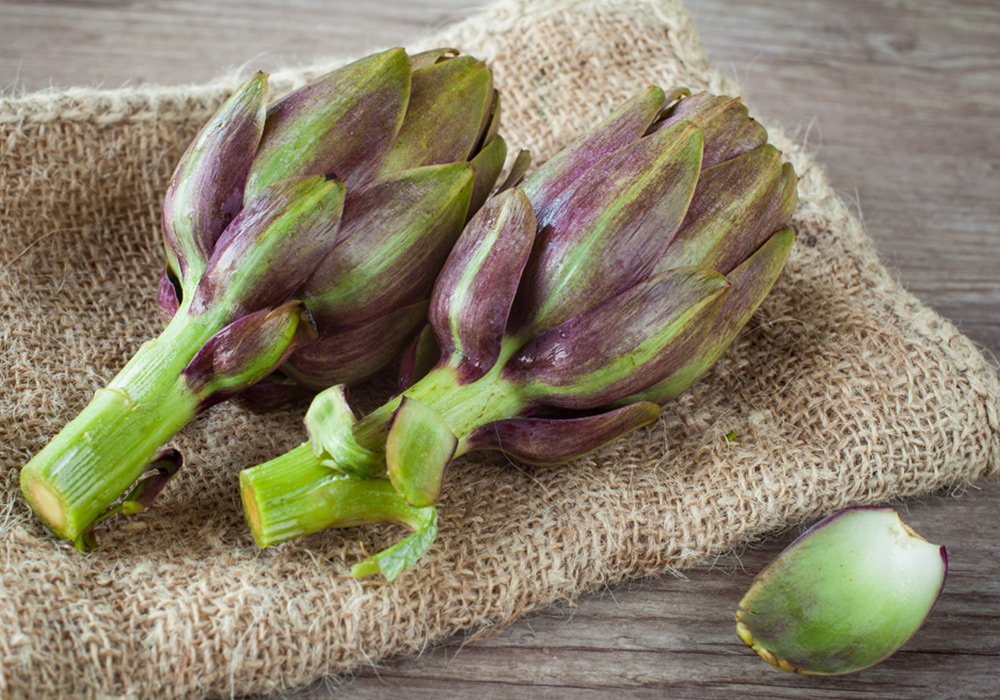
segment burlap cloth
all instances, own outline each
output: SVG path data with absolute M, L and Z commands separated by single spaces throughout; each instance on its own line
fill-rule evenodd
M 48 536 L 28 512 L 17 487 L 17 471 L 159 327 L 154 298 L 162 262 L 158 219 L 163 188 L 180 154 L 203 121 L 236 84 L 234 78 L 199 87 L 67 92 L 0 101 L 0 338 L 0 694 L 9 697 L 89 697 L 104 693 L 145 698 L 243 694 L 294 686 L 398 653 L 412 652 L 452 633 L 505 622 L 539 606 L 624 579 L 689 567 L 742 541 L 856 503 L 882 502 L 968 483 L 1000 468 L 997 376 L 968 339 L 892 281 L 859 225 L 828 187 L 813 160 L 772 126 L 769 133 L 801 175 L 797 242 L 783 278 L 741 337 L 706 378 L 666 408 L 661 422 L 587 459 L 557 468 L 523 468 L 494 455 L 462 458 L 448 474 L 438 541 L 417 566 L 394 581 L 348 578 L 348 564 L 400 537 L 402 530 L 387 526 L 331 531 L 262 551 L 255 549 L 238 505 L 237 472 L 301 441 L 303 405 L 264 418 L 222 405 L 189 425 L 177 441 L 188 462 L 153 510 L 101 530 L 102 548 L 85 556 Z M 678 0 L 618 2 L 504 3 L 419 45 L 452 45 L 490 60 L 504 95 L 504 134 L 542 159 L 647 83 L 734 91 L 706 61 L 690 19 Z M 282 92 L 339 62 L 275 75 L 272 84 Z M 371 389 L 359 393 L 369 406 L 381 396 Z

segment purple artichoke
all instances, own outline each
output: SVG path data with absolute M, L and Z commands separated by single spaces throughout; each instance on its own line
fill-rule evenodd
M 443 49 L 411 56 L 395 48 L 349 64 L 266 108 L 267 76 L 260 72 L 240 87 L 200 132 L 179 163 L 167 190 L 162 213 L 167 265 L 159 286 L 159 306 L 169 321 L 161 336 L 145 344 L 116 378 L 96 394 L 91 404 L 23 468 L 20 483 L 30 505 L 52 532 L 83 547 L 90 542 L 89 529 L 145 470 L 165 443 L 198 412 L 235 394 L 251 405 L 268 407 L 304 392 L 366 379 L 399 355 L 424 322 L 433 281 L 462 228 L 492 190 L 507 153 L 499 133 L 500 105 L 490 72 L 483 62 Z M 143 480 L 119 511 L 145 507 L 180 462 L 176 454 L 169 469 L 158 469 L 151 486 Z M 270 376 L 256 393 L 247 390 Z
M 495 449 L 528 463 L 557 463 L 576 458 L 655 420 L 662 404 L 702 375 L 736 336 L 778 278 L 795 236 L 788 224 L 796 204 L 797 177 L 738 99 L 680 92 L 672 100 L 654 86 L 629 101 L 600 125 L 540 168 L 519 187 L 491 198 L 465 228 L 435 283 L 428 313 L 429 329 L 420 335 L 403 364 L 405 391 L 360 421 L 355 421 L 341 386 L 318 395 L 305 419 L 310 441 L 284 456 L 240 474 L 244 503 L 255 538 L 261 547 L 326 527 L 358 524 L 357 506 L 366 482 L 373 491 L 372 515 L 417 527 L 415 536 L 359 564 L 354 573 L 381 571 L 390 577 L 415 560 L 433 537 L 434 509 L 447 463 L 474 449 Z M 352 490 L 351 512 L 337 510 L 342 489 Z

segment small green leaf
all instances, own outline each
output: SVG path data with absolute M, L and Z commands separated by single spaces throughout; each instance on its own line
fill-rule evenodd
M 414 522 L 415 532 L 398 543 L 351 566 L 351 576 L 360 578 L 380 572 L 391 582 L 401 571 L 414 565 L 419 558 L 430 548 L 437 536 L 437 514 L 434 506 L 419 509 L 419 520 Z

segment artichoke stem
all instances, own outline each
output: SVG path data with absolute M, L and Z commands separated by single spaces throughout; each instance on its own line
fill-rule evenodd
M 97 391 L 88 406 L 23 467 L 20 477 L 21 486 L 30 507 L 52 532 L 64 539 L 76 540 L 142 475 L 161 447 L 197 413 L 201 399 L 183 380 L 181 373 L 201 346 L 218 329 L 209 317 L 190 317 L 182 308 L 158 338 L 145 343 L 117 376 L 104 388 Z
M 394 522 L 416 529 L 421 523 L 420 509 L 409 506 L 386 479 L 359 479 L 341 474 L 321 464 L 312 451 L 308 442 L 270 461 L 240 473 L 240 483 L 245 515 L 257 545 L 262 548 L 297 537 L 333 527 L 347 527 L 377 522 Z
M 328 528 L 387 521 L 400 522 L 400 518 L 386 515 L 387 496 L 380 500 L 351 501 L 347 496 L 354 497 L 366 488 L 391 489 L 391 483 L 382 479 L 361 479 L 350 477 L 322 464 L 307 442 L 285 454 L 241 473 L 240 482 L 245 514 L 257 544 L 263 547 Z M 516 414 L 524 404 L 525 399 L 517 387 L 500 378 L 499 367 L 474 383 L 458 384 L 452 367 L 446 365 L 435 369 L 404 393 L 439 411 L 460 440 L 481 425 Z M 353 432 L 359 444 L 370 450 L 384 451 L 386 435 L 402 397 L 395 397 L 354 425 Z

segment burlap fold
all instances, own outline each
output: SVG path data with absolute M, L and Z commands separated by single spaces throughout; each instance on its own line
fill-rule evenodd
M 0 695 L 7 697 L 130 695 L 143 698 L 241 694 L 294 686 L 400 652 L 410 652 L 457 631 L 508 621 L 527 610 L 616 581 L 687 567 L 751 537 L 855 503 L 880 502 L 967 483 L 1000 469 L 999 379 L 970 341 L 897 285 L 882 266 L 860 226 L 831 191 L 811 157 L 772 128 L 772 139 L 801 173 L 798 239 L 783 278 L 737 342 L 700 384 L 666 407 L 661 422 L 584 460 L 557 468 L 524 468 L 492 455 L 461 458 L 448 474 L 438 541 L 423 561 L 394 581 L 349 579 L 348 565 L 400 536 L 390 526 L 331 531 L 260 552 L 243 524 L 236 473 L 300 442 L 303 405 L 262 418 L 222 405 L 189 425 L 176 442 L 188 462 L 153 510 L 103 529 L 101 549 L 85 556 L 51 537 L 31 518 L 17 488 L 17 469 L 64 425 L 158 327 L 154 296 L 162 263 L 158 216 L 166 180 L 187 142 L 235 83 L 235 78 L 200 87 L 67 92 L 0 101 L 0 383 Z M 563 2 L 505 2 L 412 48 L 445 43 L 490 60 L 504 96 L 505 133 L 512 144 L 530 148 L 540 162 L 634 91 L 650 83 L 733 92 L 704 57 L 689 17 L 677 0 Z M 337 62 L 275 75 L 272 85 L 284 92 Z M 368 406 L 383 396 L 371 387 L 359 393 Z

